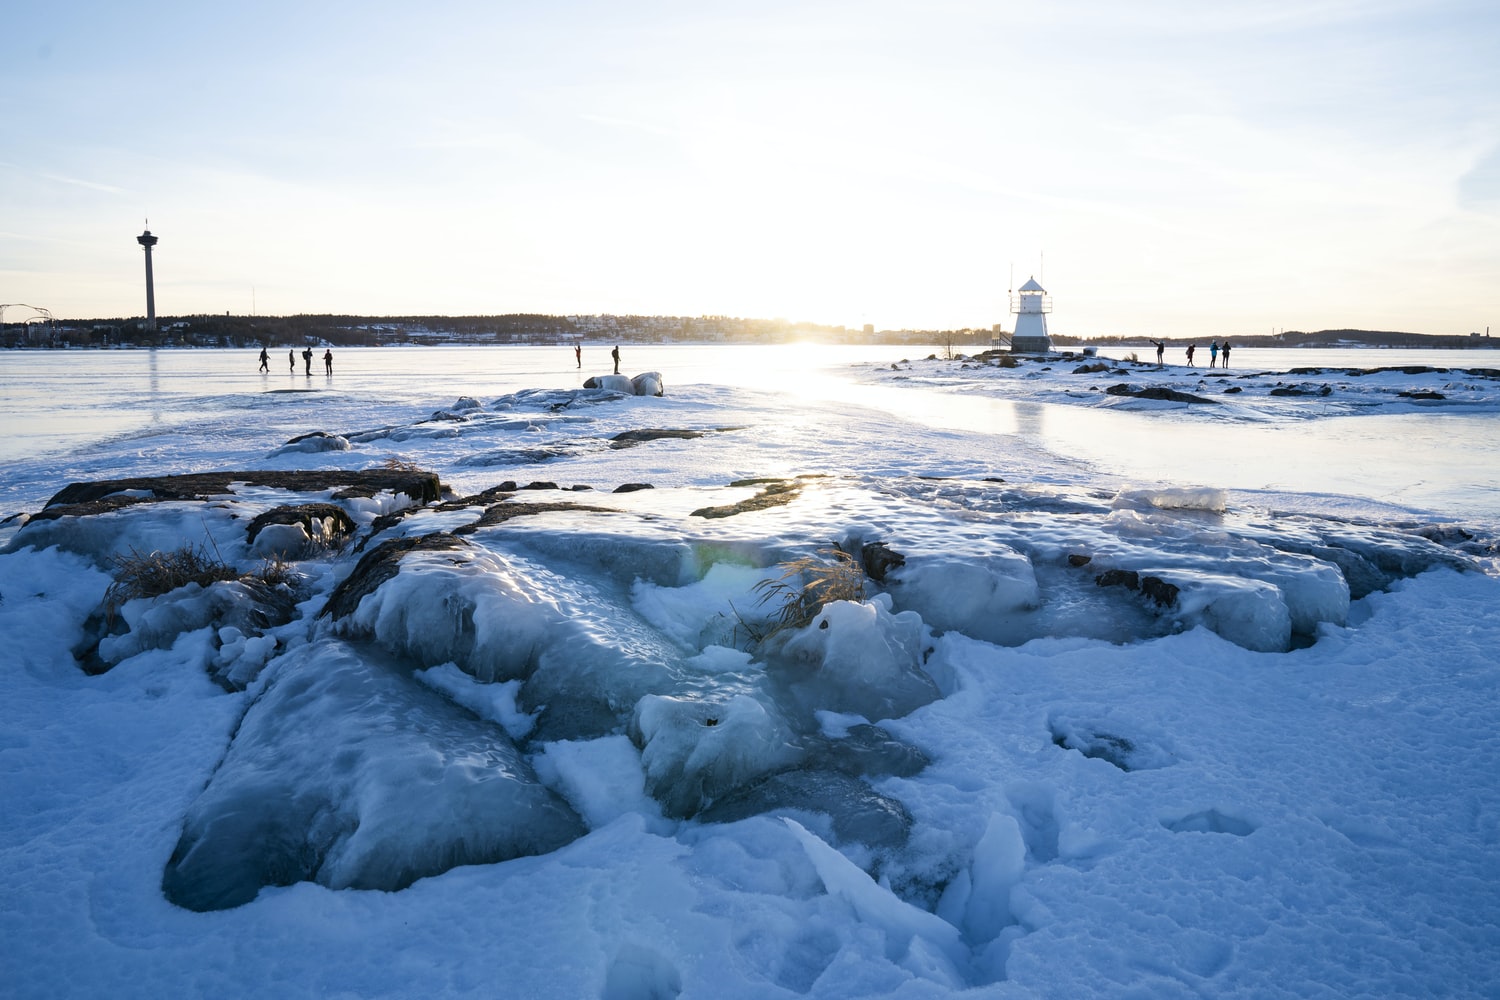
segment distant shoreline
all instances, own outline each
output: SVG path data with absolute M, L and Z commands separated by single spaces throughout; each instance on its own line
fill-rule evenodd
M 322 339 L 282 339 L 264 345 L 273 350 L 308 346 L 346 349 L 459 348 L 547 348 L 570 349 L 576 344 L 593 345 L 616 343 L 639 347 L 660 346 L 704 347 L 725 346 L 787 346 L 799 343 L 848 347 L 949 347 L 956 353 L 977 353 L 1007 346 L 990 340 L 946 341 L 941 337 L 906 340 L 844 340 L 808 338 L 777 340 L 753 339 L 673 339 L 667 340 L 587 337 L 547 340 L 496 341 L 473 338 L 426 336 L 402 340 L 344 343 Z M 1414 350 L 1456 351 L 1500 349 L 1500 338 L 1406 334 L 1387 339 L 1382 337 L 1325 339 L 1313 333 L 1281 336 L 1213 337 L 1167 337 L 1160 340 L 1167 348 L 1181 349 L 1193 344 L 1205 349 L 1214 341 L 1243 349 L 1314 350 Z M 60 338 L 52 343 L 0 343 L 0 351 L 71 350 L 212 350 L 259 351 L 262 342 L 241 344 L 205 343 L 191 341 L 78 343 Z M 1103 337 L 1090 339 L 1053 335 L 1052 346 L 1057 353 L 1100 347 L 1153 350 L 1157 341 L 1150 338 Z

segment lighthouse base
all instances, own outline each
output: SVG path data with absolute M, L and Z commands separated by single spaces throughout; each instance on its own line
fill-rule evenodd
M 1021 336 L 1012 336 L 1011 347 L 1011 353 L 1030 354 L 1043 354 L 1050 353 L 1052 349 L 1049 336 Z

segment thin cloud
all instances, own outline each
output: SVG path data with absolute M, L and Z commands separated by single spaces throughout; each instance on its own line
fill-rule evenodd
M 37 176 L 56 183 L 71 185 L 110 194 L 123 194 L 125 190 L 117 186 L 60 175 L 48 173 L 38 173 Z
M 1477 159 L 1474 165 L 1458 182 L 1459 205 L 1464 208 L 1489 210 L 1500 209 L 1500 145 L 1496 145 Z

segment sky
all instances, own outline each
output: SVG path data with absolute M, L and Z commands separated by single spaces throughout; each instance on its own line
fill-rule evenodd
M 198 4 L 11 1 L 0 10 L 0 304 L 26 303 L 67 319 L 145 315 L 144 268 L 135 238 L 150 222 L 158 315 L 618 313 L 745 316 L 886 329 L 1012 326 L 1007 291 L 1035 274 L 1052 296 L 1051 332 L 1081 336 L 1209 336 L 1345 328 L 1465 335 L 1500 323 L 1500 10 L 1491 0 L 1274 0 L 1206 5 L 1187 0 L 1024 2 L 678 2 Z

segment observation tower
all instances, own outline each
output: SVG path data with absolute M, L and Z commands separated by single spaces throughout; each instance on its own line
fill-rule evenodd
M 1047 353 L 1051 351 L 1050 339 L 1047 331 L 1046 316 L 1052 309 L 1051 298 L 1034 277 L 1030 277 L 1011 297 L 1010 310 L 1016 317 L 1011 349 L 1011 353 Z
M 154 290 L 152 266 L 152 250 L 158 241 L 148 228 L 136 240 L 143 247 L 145 255 L 146 298 L 147 304 L 147 328 L 154 331 L 156 327 L 154 299 Z

